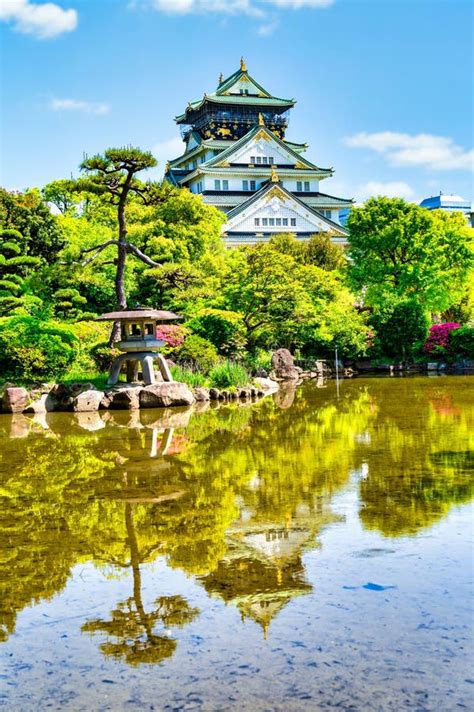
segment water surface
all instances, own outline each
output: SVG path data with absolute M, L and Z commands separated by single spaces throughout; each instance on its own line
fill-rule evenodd
M 338 709 L 351 710 L 453 710 L 474 708 L 472 596 L 472 501 L 474 493 L 474 382 L 466 377 L 359 379 L 321 388 L 312 382 L 295 391 L 288 389 L 254 404 L 205 405 L 188 410 L 0 416 L 0 584 L 1 674 L 0 705 L 9 710 L 221 710 L 278 711 Z

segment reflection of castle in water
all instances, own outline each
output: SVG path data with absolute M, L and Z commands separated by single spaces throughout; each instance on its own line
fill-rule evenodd
M 324 525 L 335 519 L 324 506 L 322 498 L 318 498 L 316 507 L 299 506 L 295 517 L 287 516 L 285 523 L 259 522 L 257 513 L 242 505 L 239 518 L 227 532 L 227 553 L 213 572 L 199 578 L 209 594 L 221 597 L 224 601 L 237 607 L 243 620 L 250 618 L 261 626 L 266 639 L 271 622 L 284 607 L 298 596 L 309 594 L 314 589 L 306 579 L 302 553 L 319 545 L 315 537 Z

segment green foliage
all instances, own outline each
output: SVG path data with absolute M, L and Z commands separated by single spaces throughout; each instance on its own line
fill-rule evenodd
M 210 341 L 218 350 L 221 354 L 229 356 L 234 356 L 242 352 L 246 342 L 244 322 L 241 313 L 209 308 L 201 311 L 193 318 L 187 322 L 187 326 L 196 334 Z
M 207 386 L 209 382 L 207 377 L 199 371 L 193 370 L 189 368 L 185 368 L 178 365 L 175 365 L 170 368 L 174 380 L 176 381 L 185 383 L 192 387 Z
M 473 241 L 474 231 L 467 226 L 462 214 L 448 214 L 442 211 L 429 211 L 398 198 L 370 198 L 363 207 L 352 209 L 348 220 L 350 247 L 349 254 L 352 260 L 350 271 L 351 281 L 357 289 L 366 289 L 365 300 L 367 304 L 377 306 L 388 302 L 416 298 L 428 311 L 442 311 L 459 301 L 471 276 L 474 263 Z
M 219 358 L 215 346 L 209 341 L 197 335 L 192 334 L 185 339 L 182 345 L 172 351 L 171 355 L 178 360 L 180 364 L 192 369 L 201 371 L 207 374 L 217 363 Z
M 240 364 L 227 360 L 218 364 L 211 369 L 209 373 L 210 384 L 218 388 L 225 388 L 248 385 L 250 381 L 250 377 L 246 369 Z
M 16 312 L 26 313 L 33 304 L 39 305 L 40 300 L 31 300 L 31 295 L 26 294 L 27 288 L 25 278 L 28 272 L 40 262 L 38 258 L 25 255 L 22 251 L 25 247 L 25 242 L 18 231 L 11 229 L 0 229 L 0 315 L 12 314 Z
M 244 366 L 253 374 L 255 374 L 262 369 L 268 372 L 272 371 L 272 352 L 257 348 L 251 352 L 247 352 L 244 356 Z
M 59 224 L 43 200 L 39 191 L 35 189 L 26 191 L 22 193 L 16 192 L 9 192 L 0 187 L 0 228 L 15 229 L 20 233 L 25 241 L 25 251 L 22 247 L 22 253 L 34 257 L 38 257 L 50 263 L 55 259 L 64 243 L 62 232 Z
M 145 241 L 147 252 L 156 261 L 162 263 L 185 263 L 189 261 L 194 262 L 202 257 L 206 251 L 218 252 L 222 251 L 221 228 L 225 219 L 222 213 L 212 206 L 204 204 L 201 196 L 194 195 L 187 190 L 174 191 L 172 200 L 164 200 L 155 208 L 151 211 L 145 232 Z
M 465 326 L 451 332 L 450 337 L 450 345 L 451 349 L 456 355 L 470 359 L 474 359 L 474 326 Z
M 100 342 L 91 348 L 90 353 L 91 357 L 99 372 L 103 373 L 109 370 L 114 359 L 120 354 L 119 350 L 109 346 L 107 342 Z
M 71 328 L 49 321 L 41 321 L 37 318 L 20 316 L 0 319 L 0 371 L 4 376 L 29 380 L 35 380 L 61 377 L 71 365 L 79 352 L 78 340 Z
M 383 309 L 379 309 L 370 319 L 376 333 L 376 340 L 375 351 L 390 357 L 397 357 L 404 358 L 411 356 L 420 351 L 427 336 L 429 327 L 429 320 L 425 310 L 419 302 L 414 300 L 407 300 L 394 305 L 387 306 Z

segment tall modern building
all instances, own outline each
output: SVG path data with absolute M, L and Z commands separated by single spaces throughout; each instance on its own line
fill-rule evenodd
M 473 208 L 471 202 L 466 200 L 459 195 L 447 194 L 440 192 L 439 195 L 429 197 L 424 199 L 420 204 L 421 207 L 431 210 L 439 209 L 448 212 L 461 212 L 465 216 L 468 223 L 472 225 Z
M 351 206 L 353 200 L 336 197 L 320 191 L 320 181 L 333 176 L 333 168 L 322 168 L 309 161 L 304 155 L 308 147 L 307 143 L 295 143 L 285 138 L 290 112 L 296 101 L 274 96 L 251 77 L 242 58 L 240 69 L 226 79 L 221 75 L 217 90 L 187 105 L 185 112 L 174 119 L 180 126 L 185 149 L 182 155 L 168 163 L 164 177 L 176 186 L 188 188 L 191 192 L 202 195 L 204 202 L 219 208 L 227 215 L 227 221 L 223 228 L 223 234 L 229 246 L 259 242 L 279 233 L 292 232 L 301 240 L 317 232 L 330 232 L 334 242 L 346 243 L 347 230 L 340 224 L 339 213 Z

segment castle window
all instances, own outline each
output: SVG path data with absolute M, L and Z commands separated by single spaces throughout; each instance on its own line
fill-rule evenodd
M 262 162 L 262 158 L 259 156 L 257 156 L 256 159 L 256 164 L 261 164 Z
M 302 192 L 302 183 L 301 181 L 297 181 L 297 192 Z
M 244 191 L 248 191 L 249 189 L 248 180 L 243 180 L 242 183 L 242 188 Z
M 283 226 L 288 226 L 288 218 L 283 218 L 282 221 Z
M 259 227 L 260 223 L 260 219 L 259 218 L 255 218 L 254 223 L 256 227 Z
M 215 180 L 214 183 L 214 188 L 216 191 L 220 191 L 221 189 L 221 181 L 219 180 Z
M 296 226 L 296 218 L 291 218 L 290 221 L 291 226 L 294 227 Z
M 251 156 L 251 164 L 255 164 L 256 161 L 256 157 L 255 156 Z
M 309 192 L 310 190 L 310 183 L 309 181 L 305 181 L 304 184 L 304 190 L 305 192 Z
M 266 157 L 262 157 L 262 164 L 267 164 L 268 162 L 268 158 Z
M 223 180 L 222 182 L 224 192 L 225 191 L 227 191 L 229 187 L 228 180 Z
M 262 225 L 266 227 L 267 225 L 268 227 L 268 218 L 263 218 L 262 221 Z
M 272 226 L 272 228 L 275 224 L 275 219 L 273 218 L 269 218 L 269 226 Z
M 275 164 L 274 163 L 274 157 L 270 156 L 268 159 L 268 163 L 271 165 Z
M 276 218 L 276 226 L 281 226 L 282 222 L 281 224 L 281 218 Z
M 330 210 L 324 210 L 324 214 L 327 218 L 331 218 L 332 216 L 332 211 Z

